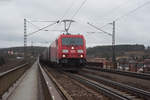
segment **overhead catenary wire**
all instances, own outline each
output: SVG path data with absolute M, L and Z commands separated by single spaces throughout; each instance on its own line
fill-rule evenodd
M 30 36 L 42 30 L 54 25 L 60 22 L 58 21 L 56 22 L 55 20 L 55 23 L 50 24 L 44 27 L 39 29 L 36 31 L 30 33 L 26 36 Z
M 72 22 L 74 22 L 73 18 L 75 17 L 82 7 L 86 2 L 88 0 L 84 0 L 80 6 L 71 18 L 72 19 L 66 20 L 61 20 L 63 21 L 59 20 L 62 22 L 64 22 L 65 26 L 65 30 L 67 34 Z M 66 27 L 67 23 L 68 21 L 68 27 Z
M 150 4 L 150 1 L 148 1 L 143 4 L 134 9 L 127 13 L 111 21 L 117 21 L 123 18 L 124 17 L 125 17 L 133 13 L 146 5 Z M 108 25 L 109 24 L 111 23 L 106 23 L 106 24 L 100 27 L 100 29 Z M 126 2 L 128 2 L 127 0 Z M 119 6 L 118 5 L 118 7 L 119 7 Z
M 59 22 L 62 22 L 63 19 L 73 6 L 74 2 L 75 1 L 73 1 L 64 14 L 59 20 Z M 80 6 L 79 8 L 74 14 L 71 18 L 72 19 L 75 17 L 82 7 L 86 2 L 88 0 L 84 0 Z M 69 23 L 69 28 L 71 24 L 72 23 Z
M 72 19 L 76 16 L 82 7 L 87 1 L 88 0 L 84 0 L 81 4 L 80 6 L 71 18 Z
M 102 15 L 105 15 L 101 17 L 104 18 L 112 14 L 116 11 L 122 7 L 122 6 L 127 4 L 127 2 L 131 1 L 129 0 L 128 0 L 124 2 L 119 5 L 118 5 L 107 12 Z
M 55 22 L 57 21 L 53 21 L 43 20 L 29 20 L 29 22 Z
M 67 14 L 72 8 L 75 1 L 73 0 L 70 5 L 66 10 L 62 16 L 61 18 L 60 16 L 59 23 L 57 24 L 61 24 L 62 21 Z M 56 26 L 52 29 L 57 30 L 55 28 Z M 64 32 L 64 30 L 61 30 L 61 32 Z
M 134 9 L 123 15 L 119 17 L 112 21 L 115 22 L 123 18 L 124 17 L 129 15 L 133 13 L 143 7 L 149 4 L 150 4 L 150 1 L 148 1 L 144 3 Z M 109 35 L 108 32 L 102 30 L 102 29 L 95 26 L 89 23 L 86 23 L 93 27 Z M 106 24 L 111 24 L 109 23 L 105 24 L 108 25 Z M 112 35 L 111 33 L 110 35 Z M 112 43 L 113 43 L 113 42 L 112 41 Z M 105 25 L 104 25 L 104 26 L 105 26 Z
M 123 6 L 121 5 L 123 5 L 130 1 L 131 0 L 126 0 L 125 2 L 121 3 L 121 4 L 116 6 L 116 7 L 113 8 L 109 11 L 104 14 L 104 15 L 106 15 L 101 18 L 106 17 L 107 17 L 109 13 L 110 14 L 114 12 L 120 8 Z M 102 28 L 108 25 L 110 23 L 106 23 L 108 24 L 105 24 L 99 28 Z
M 99 30 L 104 33 L 110 36 L 112 36 L 112 34 L 101 29 L 102 28 L 95 27 L 97 26 L 90 24 L 88 21 L 87 25 L 88 24 L 98 30 Z
M 117 10 L 123 6 L 121 5 L 123 5 L 130 1 L 131 0 L 128 0 L 126 1 L 112 9 L 104 15 L 108 16 L 108 14 L 109 14 L 116 11 Z M 101 29 L 108 25 L 109 24 L 111 23 L 107 23 L 100 27 L 100 29 Z M 87 23 L 89 23 L 88 21 Z
M 67 14 L 72 8 L 75 1 L 73 0 L 69 7 L 67 8 L 62 17 L 59 17 L 61 18 L 57 21 L 59 21 L 58 24 L 61 24 L 62 21 Z M 56 25 L 53 29 L 55 30 Z M 60 30 L 63 31 L 65 30 Z
M 105 24 L 104 25 L 100 27 L 100 29 L 103 28 L 109 24 L 111 23 L 107 23 Z
M 67 14 L 72 8 L 74 4 L 74 2 L 77 0 L 73 0 L 70 5 L 66 10 L 62 17 L 61 16 L 60 21 L 64 19 L 64 18 Z
M 33 24 L 31 21 L 25 20 L 33 26 L 39 29 L 40 27 L 34 24 Z
M 37 24 L 34 24 L 31 22 L 27 20 L 28 24 L 29 22 L 30 24 L 38 29 L 42 28 L 41 27 L 36 25 Z M 64 31 L 62 30 L 43 30 L 46 31 Z M 55 20 L 55 22 L 56 22 L 56 21 Z
M 127 13 L 115 19 L 114 21 L 117 21 L 123 18 L 124 17 L 125 17 L 133 13 L 143 7 L 149 4 L 150 4 L 150 1 L 148 1 L 143 4 L 134 9 Z

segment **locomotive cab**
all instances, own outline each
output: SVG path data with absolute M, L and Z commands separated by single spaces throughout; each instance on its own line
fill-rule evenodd
M 81 35 L 61 35 L 60 38 L 61 39 L 57 41 L 60 42 L 61 42 L 59 48 L 60 48 L 59 55 L 60 58 L 59 61 L 62 65 L 66 64 L 71 65 L 85 65 L 86 63 L 86 53 L 85 40 L 83 36 Z

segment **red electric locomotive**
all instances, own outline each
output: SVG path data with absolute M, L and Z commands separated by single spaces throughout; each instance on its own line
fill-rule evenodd
M 62 66 L 65 70 L 77 70 L 79 69 L 86 64 L 86 43 L 83 35 L 75 35 L 67 34 L 63 34 L 59 36 L 58 39 L 55 40 L 46 51 L 42 53 L 40 57 L 40 61 L 49 63 L 54 64 L 58 64 Z
M 49 54 L 51 62 L 55 62 L 59 64 L 66 65 L 85 65 L 86 63 L 86 43 L 84 38 L 83 35 L 75 35 L 67 34 L 63 34 L 59 36 L 58 39 L 57 39 L 51 44 L 49 49 L 50 53 Z

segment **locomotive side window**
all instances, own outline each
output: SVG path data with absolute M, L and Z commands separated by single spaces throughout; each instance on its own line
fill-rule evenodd
M 62 38 L 62 45 L 83 45 L 83 39 L 81 38 Z

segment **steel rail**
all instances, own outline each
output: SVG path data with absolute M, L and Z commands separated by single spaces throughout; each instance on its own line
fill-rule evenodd
M 22 67 L 23 67 L 29 63 L 24 63 L 26 64 L 23 64 L 19 66 L 16 67 L 4 72 L 0 73 L 0 77 L 1 77 L 9 73 L 11 73 L 11 72 L 16 70 Z
M 49 95 L 49 99 L 45 99 L 47 100 L 52 99 L 50 98 L 54 97 L 56 98 L 54 99 L 59 98 L 59 100 L 74 100 L 72 98 L 61 86 L 49 72 L 46 68 L 41 68 L 43 67 L 39 64 L 41 63 L 37 64 L 39 65 L 41 72 L 45 81 L 45 84 L 48 86 L 46 86 L 48 90 L 49 94 L 47 95 Z M 51 86 L 51 90 L 50 88 Z M 53 88 L 53 92 L 52 90 Z
M 87 66 L 89 67 L 85 67 L 85 68 L 99 71 L 113 73 L 118 74 L 126 76 L 133 77 L 141 79 L 150 80 L 150 74 L 142 73 L 133 72 L 125 71 L 118 70 L 114 69 L 100 68 L 92 66 L 91 67 Z
M 24 63 L 26 64 L 23 64 L 19 66 L 14 68 L 2 73 L 0 73 L 0 100 L 1 100 L 4 93 L 8 91 L 11 86 L 18 80 L 29 67 L 28 65 L 27 67 L 28 63 Z
M 92 88 L 101 93 L 102 93 L 110 98 L 117 100 L 131 100 L 131 98 L 129 98 L 115 91 L 114 91 L 107 87 L 101 84 L 87 79 L 83 78 L 80 77 L 80 76 L 73 74 L 69 73 L 71 74 L 65 73 L 66 75 L 82 83 L 83 84 L 84 84 Z
M 80 74 L 83 75 L 85 77 L 87 77 L 91 79 L 96 79 L 94 80 L 100 81 L 109 85 L 113 86 L 117 88 L 119 87 L 119 89 L 127 91 L 139 97 L 141 97 L 148 100 L 150 97 L 150 92 L 137 88 L 124 84 L 113 81 L 99 76 L 91 74 L 83 73 Z

